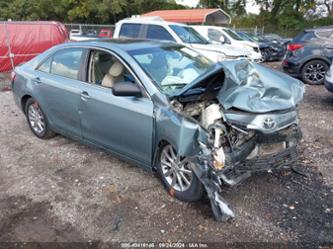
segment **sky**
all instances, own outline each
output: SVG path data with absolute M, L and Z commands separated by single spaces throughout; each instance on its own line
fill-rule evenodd
M 246 9 L 247 13 L 259 14 L 259 6 L 255 4 L 255 1 L 253 0 L 247 0 Z M 186 5 L 190 7 L 194 7 L 198 4 L 199 0 L 176 0 L 177 3 L 180 4 Z

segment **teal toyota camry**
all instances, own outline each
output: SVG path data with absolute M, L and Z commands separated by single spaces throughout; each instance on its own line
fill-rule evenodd
M 198 52 L 182 45 L 166 42 L 135 40 L 110 40 L 73 43 L 68 43 L 56 46 L 15 69 L 12 75 L 12 87 L 15 101 L 26 117 L 27 122 L 33 134 L 42 139 L 48 139 L 60 134 L 112 153 L 116 156 L 132 161 L 145 168 L 157 172 L 169 193 L 176 198 L 185 201 L 198 201 L 204 194 L 208 195 L 215 218 L 220 221 L 235 217 L 234 212 L 221 194 L 222 188 L 238 184 L 256 172 L 292 167 L 298 160 L 298 143 L 301 137 L 301 132 L 298 122 L 297 105 L 303 99 L 304 87 L 300 81 L 261 65 L 243 60 L 214 63 Z

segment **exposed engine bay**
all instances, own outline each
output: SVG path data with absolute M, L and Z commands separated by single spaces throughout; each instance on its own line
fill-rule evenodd
M 297 93 L 296 100 L 286 109 L 275 110 L 277 106 L 267 105 L 268 101 L 272 101 L 267 98 L 267 102 L 256 112 L 251 110 L 252 106 L 243 108 L 245 101 L 250 101 L 257 106 L 259 102 L 253 98 L 249 100 L 244 95 L 243 100 L 239 99 L 238 95 L 227 102 L 221 96 L 225 94 L 226 88 L 226 79 L 224 73 L 229 71 L 225 70 L 208 78 L 182 96 L 173 99 L 170 104 L 176 112 L 200 124 L 206 135 L 205 139 L 197 139 L 202 152 L 191 159 L 193 163 L 193 170 L 204 186 L 211 202 L 212 209 L 217 220 L 224 220 L 234 217 L 234 213 L 221 195 L 221 186 L 226 185 L 233 186 L 242 182 L 255 172 L 272 170 L 284 167 L 291 167 L 298 159 L 297 146 L 298 141 L 301 137 L 301 132 L 298 126 L 296 103 L 302 98 L 303 92 Z M 249 87 L 251 91 L 257 87 L 262 94 L 252 94 L 258 98 L 265 98 L 267 89 L 259 84 L 255 86 L 253 84 Z M 275 103 L 287 106 L 287 100 L 288 94 L 282 93 L 286 95 Z M 241 87 L 233 89 L 240 94 Z M 267 91 L 272 94 L 270 90 Z

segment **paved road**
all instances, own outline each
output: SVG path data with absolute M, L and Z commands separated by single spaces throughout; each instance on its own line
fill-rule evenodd
M 92 240 L 115 241 L 221 241 L 241 242 L 333 241 L 333 136 L 332 132 L 333 96 L 322 87 L 307 86 L 307 93 L 300 109 L 300 118 L 304 134 L 298 168 L 309 175 L 306 178 L 298 174 L 287 172 L 260 174 L 254 176 L 241 185 L 233 188 L 225 189 L 225 197 L 234 208 L 237 217 L 235 221 L 224 223 L 218 223 L 213 220 L 208 200 L 190 204 L 177 201 L 168 195 L 155 175 L 105 153 L 60 136 L 46 141 L 38 139 L 32 135 L 21 112 L 14 104 L 11 92 L 0 92 L 0 241 L 83 241 Z

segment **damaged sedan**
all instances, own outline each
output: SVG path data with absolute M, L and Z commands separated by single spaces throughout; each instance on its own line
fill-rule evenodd
M 125 159 L 130 160 L 143 167 L 157 172 L 169 193 L 176 198 L 183 201 L 198 201 L 207 192 L 215 218 L 220 221 L 236 216 L 222 194 L 222 188 L 237 185 L 256 172 L 292 167 L 298 159 L 297 145 L 302 135 L 298 123 L 297 105 L 303 99 L 304 87 L 300 81 L 247 60 L 214 63 L 199 53 L 185 46 L 167 42 L 122 40 L 73 43 L 56 46 L 27 63 L 16 68 L 12 76 L 12 85 L 15 101 L 22 110 L 33 133 L 38 137 L 44 139 L 53 137 L 57 133 L 108 151 Z

